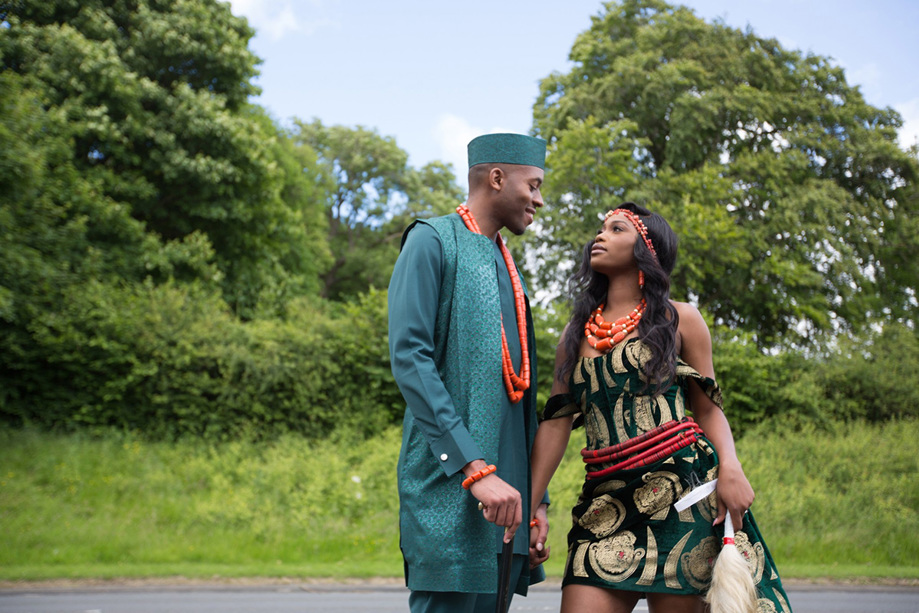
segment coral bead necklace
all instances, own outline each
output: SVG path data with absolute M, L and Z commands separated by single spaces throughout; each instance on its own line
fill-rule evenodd
M 529 388 L 531 379 L 529 353 L 527 341 L 526 308 L 524 294 L 517 270 L 513 260 L 499 233 L 498 244 L 509 273 L 514 295 L 517 326 L 521 349 L 521 375 L 517 376 L 514 371 L 503 323 L 503 318 L 501 327 L 502 345 L 502 376 L 508 396 L 513 405 L 523 399 L 524 391 Z M 466 205 L 460 205 L 456 210 L 469 230 L 478 234 L 482 233 L 477 223 Z
M 602 313 L 605 307 L 605 303 L 599 306 L 588 319 L 585 325 L 585 335 L 590 346 L 598 351 L 606 353 L 622 341 L 637 327 L 646 307 L 646 302 L 643 297 L 639 304 L 627 315 L 611 323 L 604 320 Z

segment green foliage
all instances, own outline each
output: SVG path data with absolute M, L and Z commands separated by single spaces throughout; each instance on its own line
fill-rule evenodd
M 919 167 L 915 153 L 898 148 L 896 131 L 903 121 L 894 110 L 871 107 L 829 59 L 784 49 L 775 41 L 699 19 L 688 9 L 656 0 L 610 1 L 571 47 L 572 70 L 544 78 L 534 110 L 534 133 L 550 141 L 546 193 L 550 201 L 537 229 L 527 240 L 540 253 L 538 274 L 544 286 L 552 288 L 570 272 L 583 244 L 594 234 L 600 215 L 620 200 L 635 200 L 666 216 L 679 236 L 681 253 L 673 279 L 675 296 L 693 299 L 720 324 L 749 333 L 760 347 L 822 347 L 836 332 L 862 328 L 867 321 L 914 321 L 917 268 L 909 265 L 919 253 L 915 224 Z
M 782 419 L 798 422 L 824 423 L 829 405 L 821 375 L 827 367 L 824 360 L 809 360 L 799 353 L 786 351 L 771 355 L 763 354 L 750 336 L 733 336 L 730 330 L 716 329 L 713 337 L 713 354 L 716 377 L 723 391 L 725 413 L 736 438 L 742 436 L 753 426 L 774 419 Z
M 450 212 L 463 200 L 450 166 L 437 162 L 430 163 L 419 170 L 407 166 L 407 154 L 391 139 L 364 127 L 325 126 L 318 119 L 309 123 L 298 120 L 290 138 L 299 146 L 314 151 L 318 159 L 316 179 L 326 195 L 324 204 L 332 262 L 324 271 L 322 297 L 341 300 L 372 288 L 386 287 L 398 254 L 403 230 L 415 217 L 429 217 Z
M 61 310 L 43 314 L 32 321 L 28 345 L 23 343 L 19 360 L 9 362 L 0 397 L 0 418 L 9 423 L 65 430 L 111 428 L 140 433 L 151 439 L 170 439 L 192 435 L 213 441 L 242 436 L 262 438 L 291 430 L 317 439 L 340 426 L 367 435 L 399 420 L 403 406 L 391 377 L 385 331 L 385 294 L 374 293 L 334 310 L 306 300 L 291 307 L 290 319 L 241 322 L 230 313 L 218 295 L 193 286 L 147 285 L 118 288 L 92 281 L 65 293 Z
M 0 37 L 3 70 L 22 75 L 45 109 L 58 120 L 58 133 L 69 150 L 67 163 L 107 201 L 138 222 L 148 235 L 143 251 L 159 251 L 159 242 L 174 250 L 186 242 L 196 243 L 206 235 L 220 270 L 224 295 L 237 313 L 250 317 L 259 299 L 282 292 L 278 287 L 310 287 L 301 277 L 317 273 L 313 263 L 322 261 L 325 248 L 320 242 L 314 259 L 305 226 L 312 221 L 303 199 L 289 204 L 281 197 L 285 179 L 277 163 L 279 135 L 273 125 L 245 101 L 258 91 L 251 83 L 258 60 L 246 47 L 253 33 L 244 20 L 233 16 L 228 5 L 214 1 L 170 0 L 166 2 L 86 2 L 22 0 L 10 6 Z M 99 249 L 124 242 L 120 236 L 89 234 Z
M 884 328 L 879 335 L 866 334 L 856 338 L 843 339 L 840 354 L 849 358 L 830 361 L 822 375 L 822 382 L 830 407 L 828 414 L 834 417 L 848 420 L 859 419 L 876 422 L 906 418 L 919 418 L 919 388 L 916 384 L 916 377 L 919 370 L 919 339 L 914 329 L 900 324 L 893 324 Z

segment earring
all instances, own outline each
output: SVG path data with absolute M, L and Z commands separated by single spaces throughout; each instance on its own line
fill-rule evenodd
M 639 288 L 643 290 L 645 283 L 644 275 L 643 271 L 640 270 L 638 280 L 639 278 Z

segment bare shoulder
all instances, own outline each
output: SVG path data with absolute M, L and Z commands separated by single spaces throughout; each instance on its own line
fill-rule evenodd
M 670 301 L 680 317 L 681 323 L 684 319 L 692 321 L 701 320 L 704 324 L 704 320 L 698 308 L 690 303 L 672 300 Z
M 671 301 L 679 316 L 678 333 L 682 335 L 687 334 L 691 335 L 701 333 L 709 335 L 708 325 L 698 308 L 690 303 L 675 301 Z
M 678 334 L 679 353 L 682 359 L 706 376 L 713 376 L 712 357 L 712 346 L 711 335 L 707 323 L 698 308 L 691 304 L 682 302 L 671 301 L 679 316 Z
M 564 328 L 560 336 L 558 344 L 556 348 L 556 359 L 554 369 L 553 383 L 551 393 L 553 395 L 560 393 L 565 393 L 569 390 L 566 382 L 568 378 L 567 373 L 560 377 L 559 373 L 562 369 L 568 360 L 568 351 L 565 345 L 565 337 L 570 325 L 569 322 Z

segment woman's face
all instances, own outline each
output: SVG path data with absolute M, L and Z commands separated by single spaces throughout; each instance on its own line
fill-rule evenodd
M 590 265 L 593 270 L 602 274 L 610 274 L 618 271 L 631 269 L 636 266 L 634 255 L 635 241 L 639 239 L 639 234 L 632 224 L 624 215 L 616 214 L 606 218 L 596 237 L 590 252 Z

